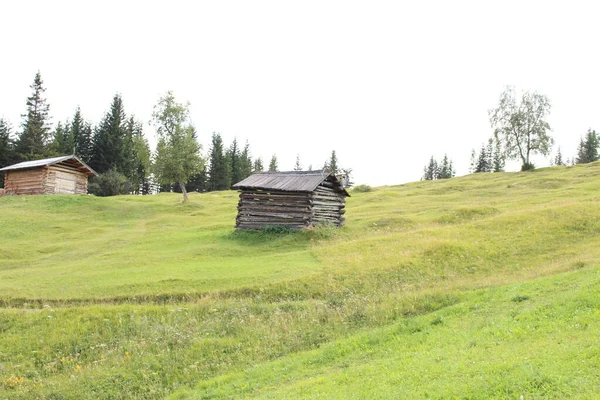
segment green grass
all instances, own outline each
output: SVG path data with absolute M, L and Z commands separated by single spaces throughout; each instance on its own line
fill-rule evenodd
M 237 198 L 236 192 L 192 194 L 190 204 L 182 205 L 178 195 L 104 198 L 70 196 L 0 197 L 0 399 L 193 398 L 540 398 L 591 398 L 599 396 L 598 366 L 600 251 L 600 162 L 576 167 L 545 168 L 528 173 L 478 174 L 444 181 L 420 182 L 353 193 L 347 204 L 347 225 L 339 230 L 328 228 L 299 232 L 235 232 L 233 228 Z

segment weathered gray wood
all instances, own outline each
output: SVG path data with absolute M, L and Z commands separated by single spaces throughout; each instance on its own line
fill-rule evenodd
M 279 213 L 263 211 L 249 210 L 251 211 L 246 211 L 240 212 L 240 215 L 249 216 L 263 216 L 273 218 L 295 218 L 293 217 L 309 218 L 313 214 L 307 212 L 301 213 L 293 213 L 289 212 L 285 213 Z

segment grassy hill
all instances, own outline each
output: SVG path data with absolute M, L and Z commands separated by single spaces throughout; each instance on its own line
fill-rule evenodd
M 571 167 L 547 168 L 528 173 L 479 174 L 447 180 L 378 188 L 368 193 L 353 193 L 348 201 L 347 225 L 339 230 L 325 228 L 301 232 L 234 232 L 236 192 L 192 195 L 190 204 L 182 205 L 178 195 L 105 198 L 64 196 L 0 197 L 0 399 L 197 398 L 533 398 L 588 398 L 600 395 L 600 355 L 597 351 L 600 339 L 600 163 Z

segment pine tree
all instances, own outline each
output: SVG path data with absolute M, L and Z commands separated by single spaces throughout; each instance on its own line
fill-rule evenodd
M 116 94 L 113 99 L 110 109 L 105 115 L 96 130 L 93 140 L 93 153 L 90 161 L 90 165 L 96 172 L 101 173 L 114 169 L 125 174 L 127 167 L 123 165 L 123 144 L 126 133 L 126 118 L 122 100 L 120 95 Z
M 84 163 L 89 163 L 93 153 L 92 132 L 92 126 L 84 120 L 79 106 L 77 107 L 70 126 L 70 130 L 73 138 L 74 146 L 74 154 L 78 156 Z
M 256 158 L 253 164 L 253 173 L 259 173 L 264 171 L 264 168 L 263 163 L 261 157 L 257 157 L 259 158 Z
M 338 162 L 335 150 L 333 150 L 331 154 L 330 158 L 328 162 L 326 165 L 333 174 L 337 174 L 339 170 L 338 167 Z
M 9 123 L 4 119 L 0 118 L 0 168 L 13 164 L 15 160 L 15 157 L 12 139 L 11 136 L 11 127 Z M 0 172 L 0 188 L 4 187 L 3 186 L 4 180 L 4 176 L 2 172 Z
M 301 167 L 299 154 L 297 154 L 296 160 L 294 168 L 294 171 L 302 171 L 302 167 Z
M 486 146 L 483 143 L 479 154 L 474 172 L 476 173 L 483 172 L 491 172 L 491 168 L 489 164 L 489 157 L 487 154 Z
M 561 152 L 560 145 L 557 150 L 557 153 L 554 159 L 554 165 L 559 166 L 565 166 L 566 164 L 563 160 L 562 154 Z
M 237 138 L 234 138 L 232 144 L 227 152 L 227 156 L 231 173 L 231 183 L 232 185 L 239 182 L 243 179 L 242 175 L 241 156 L 237 142 Z
M 133 166 L 130 178 L 133 193 L 138 194 L 149 194 L 151 190 L 151 186 L 149 177 L 151 166 L 151 153 L 149 144 L 143 133 L 143 124 L 131 117 L 128 123 L 127 128 L 129 132 L 128 134 L 131 138 L 132 144 Z
M 446 153 L 445 154 L 440 164 L 437 176 L 436 178 L 439 179 L 448 179 L 452 177 L 451 167 L 451 163 L 448 158 Z
M 253 168 L 249 144 L 247 140 L 246 143 L 240 155 L 240 167 L 241 175 L 240 180 L 244 179 L 252 174 L 252 166 Z
M 493 172 L 494 160 L 493 142 L 493 138 L 489 138 L 486 150 L 486 152 L 488 171 L 486 172 Z
M 577 152 L 576 163 L 581 164 L 593 162 L 599 160 L 599 150 L 600 142 L 598 136 L 594 130 L 589 129 L 585 137 L 580 139 L 580 141 Z
M 424 173 L 422 179 L 423 180 L 434 180 L 438 178 L 438 166 L 437 162 L 432 155 L 431 157 L 428 164 L 424 167 Z
M 225 190 L 230 189 L 231 183 L 231 173 L 224 150 L 221 136 L 219 133 L 213 132 L 212 139 L 212 143 L 209 158 L 208 187 L 208 191 Z
M 497 136 L 493 137 L 494 144 L 493 167 L 493 172 L 503 172 L 505 165 L 505 157 L 501 147 L 501 142 Z
M 64 124 L 59 121 L 56 126 L 53 132 L 53 140 L 49 147 L 50 149 L 50 153 L 54 156 L 60 156 L 69 155 L 73 154 L 74 146 L 74 142 L 72 133 L 70 129 L 71 124 L 67 120 Z
M 477 155 L 475 149 L 472 149 L 470 157 L 469 172 L 470 173 L 474 173 L 476 169 L 477 165 Z
M 46 99 L 43 97 L 45 90 L 39 70 L 35 76 L 33 84 L 30 86 L 32 90 L 32 95 L 26 99 L 27 113 L 23 115 L 22 130 L 17 138 L 15 150 L 20 160 L 32 160 L 46 157 L 49 152 L 47 146 L 50 137 L 49 116 L 49 106 Z
M 269 164 L 269 171 L 272 172 L 277 172 L 278 170 L 278 163 L 277 158 L 275 154 L 273 154 Z

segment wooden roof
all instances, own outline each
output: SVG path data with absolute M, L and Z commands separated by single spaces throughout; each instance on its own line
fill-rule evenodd
M 58 164 L 64 165 L 79 172 L 89 175 L 97 175 L 97 173 L 77 157 L 73 155 L 65 156 L 29 161 L 23 162 L 5 167 L 0 169 L 2 171 L 22 170 Z
M 241 181 L 232 186 L 234 189 L 251 189 L 274 190 L 294 192 L 313 192 L 322 182 L 327 181 L 332 182 L 337 190 L 343 193 L 346 198 L 350 196 L 335 175 L 330 173 L 319 171 L 289 171 L 285 172 L 266 172 L 256 173 Z

